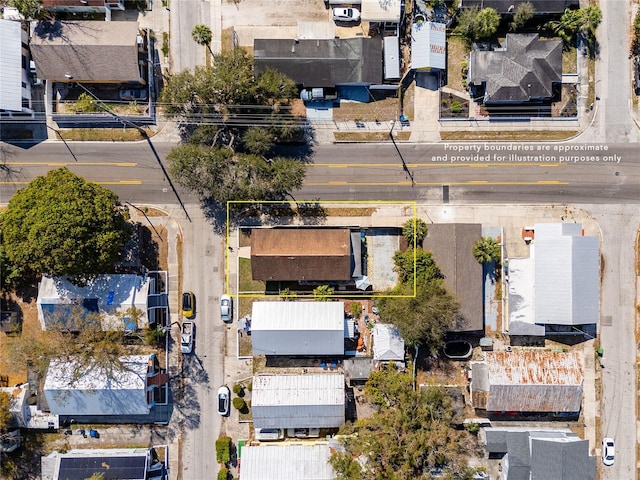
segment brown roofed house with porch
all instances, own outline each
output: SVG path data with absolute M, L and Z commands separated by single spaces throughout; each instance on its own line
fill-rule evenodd
M 351 251 L 351 231 L 347 228 L 257 228 L 252 230 L 251 239 L 251 255 L 252 275 L 254 280 L 271 281 L 330 281 L 343 282 L 352 280 Z

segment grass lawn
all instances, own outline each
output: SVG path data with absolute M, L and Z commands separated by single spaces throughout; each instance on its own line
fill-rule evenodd
M 333 119 L 336 121 L 360 121 L 364 122 L 385 121 L 390 121 L 395 119 L 399 116 L 400 106 L 400 100 L 397 98 L 387 98 L 387 99 L 375 101 L 369 103 L 351 102 L 340 102 L 339 107 L 333 108 Z
M 391 141 L 389 137 L 389 132 L 379 132 L 334 132 L 334 140 L 339 141 L 364 142 L 368 141 L 372 142 Z M 410 138 L 411 132 L 403 131 L 405 132 L 395 132 L 394 138 L 397 140 L 407 140 Z
M 462 91 L 462 92 L 466 91 L 466 81 L 462 75 L 462 62 L 464 61 L 468 62 L 469 52 L 469 46 L 465 39 L 455 36 L 449 36 L 447 40 L 447 82 L 446 86 L 455 90 Z
M 239 258 L 239 289 L 240 293 L 258 293 L 263 294 L 265 291 L 265 282 L 261 281 L 256 281 L 252 279 L 251 264 L 251 259 L 247 258 Z
M 568 51 L 563 50 L 562 55 L 562 70 L 563 74 L 572 74 L 577 73 L 577 52 L 575 47 L 571 47 Z
M 576 135 L 578 131 L 486 131 L 448 131 L 439 133 L 442 140 L 499 140 L 503 141 L 512 140 L 550 141 L 557 140 L 563 140 L 568 139 Z

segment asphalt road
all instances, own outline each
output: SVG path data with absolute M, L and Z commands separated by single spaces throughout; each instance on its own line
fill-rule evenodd
M 608 150 L 559 152 L 554 150 L 567 144 L 499 144 L 503 149 L 513 145 L 526 145 L 531 151 L 494 150 L 498 144 L 473 143 L 467 144 L 398 145 L 397 149 L 391 144 L 370 145 L 352 144 L 317 146 L 309 165 L 304 189 L 293 194 L 299 199 L 315 199 L 374 200 L 407 199 L 429 202 L 447 201 L 443 186 L 449 186 L 448 201 L 452 203 L 546 203 L 626 203 L 640 201 L 640 162 L 637 157 L 637 147 L 632 144 L 595 144 L 598 149 L 606 146 Z M 35 176 L 44 174 L 50 169 L 65 166 L 86 178 L 109 187 L 123 200 L 136 204 L 177 204 L 176 191 L 184 203 L 197 203 L 197 198 L 170 182 L 159 166 L 167 166 L 164 159 L 173 144 L 152 142 L 102 144 L 98 143 L 68 143 L 77 163 L 63 144 L 57 142 L 40 144 L 27 149 L 4 145 L 0 160 L 4 158 L 4 168 L 0 175 L 0 203 L 6 203 L 17 189 L 23 187 Z M 545 161 L 525 161 L 527 157 L 545 157 Z M 480 150 L 456 151 L 460 145 Z

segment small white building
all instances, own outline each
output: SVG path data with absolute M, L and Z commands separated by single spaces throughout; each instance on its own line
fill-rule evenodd
M 295 444 L 260 446 L 246 446 L 242 448 L 240 480 L 289 480 L 293 479 L 316 480 L 332 480 L 336 479 L 336 473 L 328 462 L 331 452 L 328 444 Z
M 373 359 L 376 361 L 389 361 L 404 362 L 405 358 L 405 344 L 397 328 L 390 324 L 383 324 L 377 323 L 374 327 L 372 334 L 373 338 Z
M 78 325 L 78 317 L 84 321 L 90 322 L 100 318 L 103 330 L 120 329 L 132 330 L 144 329 L 148 322 L 148 303 L 151 279 L 143 276 L 130 274 L 110 274 L 101 276 L 83 287 L 76 286 L 65 278 L 56 278 L 44 275 L 39 285 L 37 303 L 38 315 L 43 331 L 55 325 L 72 330 L 80 330 L 81 325 Z M 138 309 L 142 314 L 136 323 L 126 315 L 120 320 L 116 314 L 123 314 L 131 307 Z
M 155 404 L 155 394 L 168 383 L 168 375 L 157 370 L 155 356 L 134 355 L 120 358 L 121 369 L 107 373 L 103 367 L 88 368 L 82 376 L 77 376 L 77 363 L 55 359 L 51 362 L 45 380 L 43 390 L 50 412 L 54 414 L 73 417 L 92 416 L 108 417 L 112 416 L 119 417 L 135 415 L 148 415 Z
M 31 106 L 31 83 L 27 67 L 29 63 L 29 54 L 27 49 L 28 41 L 28 34 L 21 21 L 0 19 L 0 111 L 3 116 L 15 113 L 32 113 Z
M 288 301 L 286 302 L 254 302 L 252 307 L 251 328 L 253 355 L 344 355 L 345 322 L 344 302 L 318 302 Z
M 252 406 L 253 419 L 255 428 L 337 428 L 345 422 L 345 379 L 343 374 L 325 374 L 287 375 L 261 375 L 253 377 Z
M 431 22 L 418 22 L 411 25 L 411 38 L 412 42 L 411 51 L 411 69 L 425 71 L 438 70 L 442 70 L 446 69 L 446 24 Z

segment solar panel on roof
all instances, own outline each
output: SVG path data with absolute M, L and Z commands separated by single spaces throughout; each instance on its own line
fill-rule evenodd
M 103 474 L 103 480 L 144 480 L 146 469 L 146 455 L 144 456 L 97 456 L 65 457 L 61 458 L 58 478 L 66 480 L 83 480 L 97 473 Z

